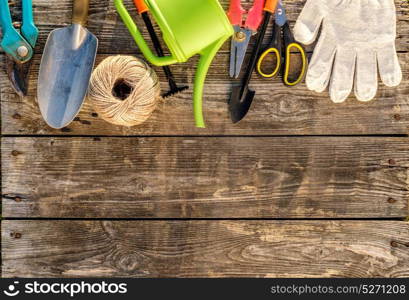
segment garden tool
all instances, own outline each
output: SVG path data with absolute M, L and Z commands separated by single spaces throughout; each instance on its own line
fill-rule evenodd
M 330 95 L 332 100 L 337 103 L 344 102 L 349 95 L 355 82 L 355 95 L 359 101 L 370 101 L 375 97 L 378 85 L 378 71 L 383 82 L 388 86 L 398 86 L 402 79 L 402 74 L 395 47 L 396 31 L 396 10 L 394 0 L 379 0 L 375 1 L 361 0 L 348 1 L 344 0 L 308 0 L 295 26 L 294 33 L 297 40 L 305 44 L 310 44 L 314 42 L 322 25 L 320 37 L 313 54 L 307 74 L 306 83 L 309 89 L 318 92 L 323 92 L 329 84 Z
M 268 46 L 262 53 L 258 61 L 257 70 L 260 75 L 266 78 L 276 77 L 280 72 L 282 75 L 283 81 L 286 86 L 294 86 L 300 83 L 304 77 L 308 65 L 306 53 L 302 45 L 296 42 L 291 31 L 286 14 L 286 12 L 281 0 L 280 0 L 276 10 L 272 38 Z M 295 64 L 292 64 L 296 52 L 298 52 L 301 58 L 301 66 L 298 72 L 298 68 L 294 68 Z M 273 55 L 273 64 L 268 63 L 266 59 Z M 270 71 L 265 71 L 266 65 Z
M 233 29 L 223 9 L 217 0 L 145 0 L 146 5 L 162 31 L 164 41 L 172 55 L 162 57 L 158 57 L 154 55 L 146 43 L 136 25 L 127 11 L 122 0 L 114 0 L 115 4 L 119 14 L 145 57 L 148 61 L 157 66 L 162 66 L 185 62 L 191 57 L 197 54 L 201 55 L 197 69 L 194 84 L 194 104 L 193 109 L 197 127 L 205 127 L 203 115 L 202 102 L 203 88 L 208 70 L 216 54 L 221 47 L 234 33 Z
M 32 4 L 32 0 L 22 0 L 22 21 L 20 31 L 14 28 L 8 3 L 8 0 L 0 0 L 0 27 L 2 28 L 3 38 L 0 45 L 7 55 L 6 57 L 7 73 L 14 89 L 18 95 L 23 96 L 27 95 L 28 85 L 28 75 L 38 36 L 38 30 L 34 23 L 33 17 Z
M 233 123 L 237 123 L 245 117 L 249 110 L 255 96 L 255 92 L 249 88 L 249 85 L 253 72 L 255 69 L 257 61 L 265 34 L 272 15 L 275 13 L 278 1 L 279 0 L 266 0 L 264 8 L 265 15 L 264 20 L 258 35 L 257 41 L 252 52 L 249 64 L 246 69 L 246 73 L 240 85 L 234 86 L 232 92 L 231 97 L 229 103 L 229 108 L 231 119 Z
M 250 40 L 252 35 L 256 34 L 259 27 L 263 19 L 263 9 L 265 0 L 254 0 L 252 8 L 248 12 L 246 21 L 243 20 L 244 18 L 245 11 L 241 5 L 241 0 L 230 0 L 230 6 L 227 14 L 235 32 L 232 38 L 231 45 L 230 70 L 230 77 L 238 78 L 240 74 Z
M 155 49 L 158 55 L 159 56 L 163 57 L 164 53 L 151 21 L 148 12 L 149 10 L 144 1 L 145 0 L 133 0 L 138 10 L 142 17 L 147 28 Z M 188 89 L 190 87 L 186 86 L 178 87 L 174 78 L 173 74 L 168 66 L 164 66 L 163 69 L 165 74 L 167 78 L 170 90 L 161 96 L 164 98 L 166 98 L 183 91 Z
M 67 126 L 76 116 L 80 110 L 86 95 L 97 51 L 98 43 L 97 38 L 84 27 L 88 16 L 89 0 L 74 0 L 72 25 L 65 28 L 53 30 L 48 37 L 41 62 L 39 74 L 37 95 L 40 108 L 43 117 L 49 126 L 57 129 Z

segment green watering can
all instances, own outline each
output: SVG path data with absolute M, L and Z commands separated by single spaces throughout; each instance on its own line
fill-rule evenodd
M 223 9 L 217 0 L 144 0 L 161 30 L 163 35 L 164 40 L 171 53 L 171 56 L 159 57 L 155 56 L 145 41 L 133 20 L 126 9 L 122 0 L 114 0 L 116 8 L 118 12 L 146 59 L 151 63 L 157 66 L 162 66 L 185 62 L 194 55 L 199 54 L 201 55 L 196 74 L 194 84 L 194 114 L 197 127 L 205 128 L 205 124 L 203 116 L 202 102 L 203 90 L 206 77 L 209 68 L 216 54 L 224 43 L 233 35 L 234 31 L 232 26 Z

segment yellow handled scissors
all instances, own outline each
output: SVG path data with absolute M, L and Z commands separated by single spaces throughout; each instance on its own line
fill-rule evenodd
M 300 83 L 304 78 L 308 65 L 306 53 L 302 45 L 296 42 L 290 28 L 284 7 L 281 0 L 280 0 L 275 14 L 275 23 L 274 25 L 272 39 L 267 48 L 260 56 L 257 65 L 257 70 L 260 75 L 266 78 L 272 78 L 277 76 L 281 72 L 283 77 L 283 81 L 286 86 L 294 86 Z M 292 59 L 294 59 L 291 53 L 294 49 L 301 55 L 301 65 L 300 70 L 292 70 Z M 272 66 L 268 66 L 272 73 L 263 70 L 267 64 L 266 60 L 272 54 L 274 61 Z M 294 75 L 293 71 L 299 71 Z

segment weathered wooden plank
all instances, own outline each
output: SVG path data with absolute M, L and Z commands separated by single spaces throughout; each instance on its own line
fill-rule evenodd
M 88 221 L 4 221 L 2 228 L 2 273 L 4 277 L 200 277 L 409 277 L 409 226 L 408 222 L 358 221 L 127 221 L 112 222 Z
M 2 138 L 2 149 L 3 217 L 83 218 L 319 218 L 392 218 L 408 216 L 409 186 L 409 144 L 407 138 L 231 138 Z
M 96 34 L 100 41 L 99 48 L 99 53 L 136 53 L 138 49 L 127 30 L 120 19 L 111 0 L 100 0 L 96 1 L 91 1 L 90 8 L 88 26 L 89 30 Z M 43 0 L 33 0 L 33 4 L 35 19 L 37 25 L 40 31 L 40 35 L 37 49 L 37 53 L 41 53 L 47 37 L 51 30 L 71 24 L 72 1 L 68 0 L 64 0 L 58 1 L 58 5 L 55 5 L 55 1 Z M 397 49 L 400 51 L 409 51 L 409 25 L 407 17 L 409 13 L 409 5 L 407 1 L 395 0 L 397 6 L 398 24 L 398 32 Z M 285 2 L 290 22 L 294 23 L 302 9 L 306 0 L 286 0 Z M 143 22 L 138 18 L 134 7 L 131 0 L 123 0 L 131 13 L 138 22 L 142 31 L 144 29 Z M 20 7 L 15 7 L 12 11 L 15 20 L 19 20 L 21 13 Z M 227 10 L 229 0 L 222 0 L 221 3 Z M 226 44 L 223 51 L 228 52 L 230 48 Z
M 390 88 L 380 85 L 377 99 L 370 103 L 360 103 L 353 96 L 343 104 L 335 104 L 331 102 L 327 93 L 320 94 L 308 91 L 304 84 L 292 89 L 284 87 L 279 80 L 267 81 L 255 76 L 252 85 L 258 92 L 250 113 L 240 124 L 232 125 L 227 110 L 227 102 L 232 84 L 227 74 L 228 55 L 219 55 L 210 71 L 204 94 L 204 108 L 208 129 L 198 129 L 194 127 L 192 108 L 192 90 L 178 95 L 161 104 L 158 109 L 144 125 L 130 128 L 126 128 L 109 124 L 97 117 L 87 100 L 79 116 L 79 120 L 62 131 L 49 128 L 41 118 L 35 97 L 37 76 L 40 56 L 36 56 L 31 74 L 31 87 L 29 97 L 21 98 L 15 95 L 4 72 L 0 72 L 2 124 L 2 134 L 19 135 L 43 134 L 62 135 L 294 135 L 309 135 L 394 134 L 409 134 L 409 53 L 400 55 L 405 79 L 398 88 Z M 191 64 L 179 65 L 173 68 L 180 83 L 188 83 L 191 87 L 194 75 L 194 60 Z M 162 88 L 167 88 L 161 69 L 157 69 L 162 79 Z M 97 58 L 102 59 L 107 56 L 103 55 Z
M 251 113 L 240 125 L 232 125 L 229 119 L 226 104 L 230 94 L 231 82 L 227 75 L 227 68 L 229 48 L 227 44 L 215 61 L 208 77 L 208 83 L 205 90 L 205 109 L 208 129 L 204 130 L 194 128 L 192 114 L 191 91 L 180 95 L 161 105 L 159 109 L 145 125 L 131 128 L 125 128 L 111 125 L 96 117 L 91 107 L 87 103 L 83 109 L 79 119 L 62 132 L 48 128 L 40 116 L 35 98 L 36 93 L 35 89 L 40 55 L 36 56 L 31 74 L 31 88 L 29 97 L 21 99 L 14 94 L 4 72 L 0 73 L 0 92 L 2 116 L 2 134 L 19 135 L 43 134 L 62 135 L 229 135 L 284 135 L 325 134 L 329 135 L 370 134 L 407 134 L 409 126 L 408 108 L 409 80 L 409 53 L 403 53 L 399 56 L 403 66 L 405 80 L 399 88 L 392 89 L 381 86 L 378 96 L 378 100 L 369 104 L 359 103 L 352 97 L 345 104 L 337 105 L 330 102 L 327 94 L 318 94 L 307 91 L 305 85 L 289 90 L 277 81 L 271 82 L 255 78 L 253 84 L 258 94 Z M 116 15 L 112 1 L 101 0 L 91 2 L 90 27 L 100 38 L 101 42 L 100 53 L 137 53 L 137 49 L 123 25 Z M 47 33 L 58 24 L 66 26 L 70 22 L 72 2 L 67 0 L 60 1 L 57 8 L 51 1 L 34 0 L 36 18 L 41 30 L 41 34 L 37 52 L 41 53 Z M 409 9 L 408 3 L 397 0 L 399 37 L 397 44 L 400 51 L 407 51 L 409 36 L 407 13 Z M 177 77 L 181 83 L 192 84 L 196 60 L 192 59 L 189 63 L 173 67 Z M 295 21 L 305 1 L 294 0 L 286 2 L 291 20 Z M 162 72 L 158 69 L 165 89 L 166 87 Z M 4 56 L 1 56 L 1 69 L 4 69 Z M 20 13 L 19 9 L 13 9 L 16 18 Z M 127 0 L 129 8 L 133 6 Z M 222 1 L 226 7 L 228 1 Z M 99 59 L 107 56 L 102 54 Z

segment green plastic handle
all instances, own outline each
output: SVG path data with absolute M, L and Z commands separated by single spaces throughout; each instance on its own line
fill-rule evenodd
M 174 64 L 178 62 L 176 58 L 172 56 L 159 57 L 154 54 L 149 47 L 137 27 L 129 13 L 125 7 L 122 0 L 114 0 L 114 3 L 119 14 L 124 23 L 137 44 L 139 48 L 147 60 L 151 63 L 157 66 L 164 66 Z

